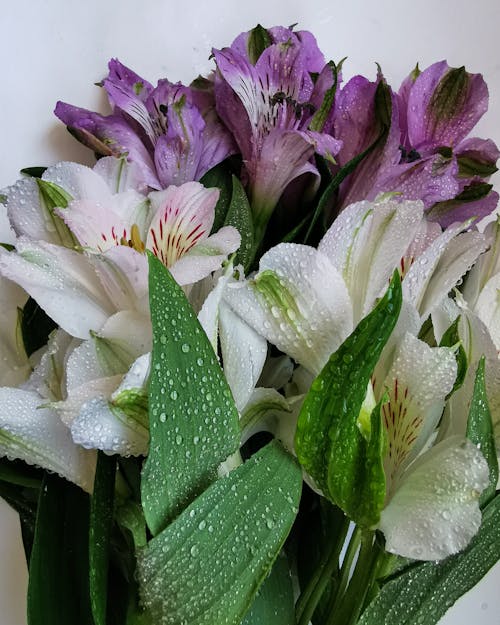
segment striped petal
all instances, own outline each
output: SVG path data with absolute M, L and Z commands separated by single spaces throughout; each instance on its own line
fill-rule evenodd
M 382 414 L 388 441 L 388 450 L 384 464 L 385 473 L 388 481 L 388 493 L 397 487 L 398 476 L 420 452 L 437 426 L 443 410 L 446 397 L 452 388 L 456 377 L 457 368 L 453 350 L 446 348 L 433 348 L 408 333 L 404 337 L 385 382 L 389 400 L 382 407 Z
M 219 193 L 217 189 L 206 189 L 198 182 L 188 182 L 179 187 L 171 186 L 164 191 L 154 192 L 149 195 L 154 212 L 148 233 L 146 246 L 169 268 L 200 241 L 209 237 L 215 214 L 215 207 Z

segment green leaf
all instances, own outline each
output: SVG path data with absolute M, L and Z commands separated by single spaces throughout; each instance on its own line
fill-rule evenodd
M 34 167 L 30 167 L 24 168 L 20 170 L 20 173 L 31 177 L 37 178 L 41 178 L 44 172 L 46 171 L 47 167 L 40 166 L 36 166 Z
M 300 468 L 292 457 L 274 441 L 262 449 L 245 463 L 214 483 L 202 494 L 169 526 L 149 542 L 148 547 L 138 551 L 138 575 L 142 600 L 157 623 L 168 625 L 191 625 L 212 624 L 239 625 L 259 587 L 265 579 L 289 532 L 296 515 L 300 498 L 302 479 Z
M 272 44 L 271 38 L 267 30 L 259 24 L 249 32 L 247 43 L 247 50 L 249 59 L 253 66 L 255 65 L 260 57 L 264 50 Z
M 235 227 L 239 232 L 241 236 L 241 244 L 235 259 L 235 264 L 241 263 L 246 273 L 252 262 L 255 254 L 254 243 L 254 233 L 251 209 L 246 193 L 237 177 L 232 175 L 232 192 L 231 201 L 225 218 L 224 225 L 229 225 Z
M 53 475 L 48 475 L 40 492 L 34 542 L 29 569 L 28 600 L 28 625 L 35 625 L 93 625 L 89 595 L 89 567 L 88 540 L 89 518 L 89 496 L 72 484 Z
M 467 371 L 468 366 L 466 353 L 459 335 L 458 327 L 460 320 L 460 315 L 446 331 L 442 337 L 439 346 L 442 347 L 456 348 L 455 356 L 457 364 L 457 375 L 452 389 L 448 395 L 447 399 L 463 385 Z
M 41 469 L 31 466 L 20 460 L 10 460 L 6 458 L 0 458 L 0 480 L 19 486 L 30 488 L 39 488 L 42 482 L 44 473 Z
M 110 541 L 113 524 L 113 514 L 116 470 L 116 458 L 99 452 L 97 462 L 93 493 L 91 499 L 89 537 L 89 574 L 91 606 L 95 625 L 106 625 L 107 597 Z
M 218 188 L 220 192 L 219 198 L 215 207 L 215 216 L 212 228 L 211 233 L 217 232 L 224 224 L 231 201 L 232 193 L 232 175 L 226 161 L 217 165 L 203 175 L 200 181 L 206 188 Z
M 238 413 L 229 388 L 211 345 L 184 293 L 161 262 L 148 253 L 150 306 L 153 329 L 153 349 L 149 392 L 150 450 L 143 470 L 141 488 L 142 502 L 147 523 L 155 536 L 216 479 L 218 465 L 238 449 L 240 438 Z
M 498 171 L 495 162 L 491 162 L 474 158 L 469 156 L 458 156 L 457 159 L 459 170 L 458 174 L 460 178 L 472 178 L 478 176 L 482 178 L 488 178 Z
M 24 346 L 27 356 L 31 356 L 37 350 L 47 344 L 48 339 L 50 334 L 57 326 L 53 320 L 41 309 L 36 301 L 30 297 L 23 308 L 20 314 L 20 320 L 21 332 Z
M 30 561 L 32 547 L 34 538 L 39 489 L 31 488 L 21 488 L 17 485 L 0 480 L 0 497 L 4 499 L 9 506 L 18 513 L 20 519 L 23 545 L 27 563 Z
M 483 492 L 480 498 L 480 502 L 482 506 L 488 503 L 495 495 L 499 471 L 492 420 L 486 392 L 485 379 L 485 359 L 483 355 L 479 362 L 476 372 L 473 394 L 469 411 L 466 436 L 472 442 L 479 448 L 488 463 L 489 471 L 489 485 Z
M 242 625 L 290 625 L 294 623 L 295 613 L 294 599 L 292 583 L 287 556 L 286 555 L 282 550 L 273 566 L 269 575 L 263 583 L 258 592 L 250 608 L 242 622 Z
M 367 386 L 374 368 L 398 318 L 402 297 L 399 275 L 395 272 L 389 288 L 374 310 L 364 319 L 333 355 L 313 383 L 305 399 L 298 419 L 295 443 L 298 458 L 302 465 L 332 502 L 341 507 L 350 518 L 362 526 L 371 526 L 377 523 L 385 489 L 385 480 L 381 466 L 381 458 L 383 447 L 383 436 L 380 424 L 380 405 L 376 408 L 371 417 L 371 432 L 367 441 L 360 431 L 358 417 L 367 392 Z
M 359 621 L 357 625 L 435 625 L 458 598 L 472 588 L 500 558 L 500 497 L 498 496 L 484 509 L 482 526 L 467 548 L 462 552 L 437 563 L 429 562 L 412 565 L 386 583 L 377 597 L 370 603 Z

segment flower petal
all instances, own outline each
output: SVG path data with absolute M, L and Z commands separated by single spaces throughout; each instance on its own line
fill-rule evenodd
M 331 355 L 352 330 L 352 308 L 346 286 L 341 276 L 325 255 L 310 247 L 292 244 L 280 244 L 262 256 L 258 274 L 250 282 L 229 284 L 223 296 L 235 312 L 266 339 L 314 373 L 318 373 Z
M 466 223 L 452 225 L 444 231 L 441 236 L 435 239 L 412 265 L 403 281 L 403 296 L 418 309 L 422 319 L 425 320 L 434 308 L 438 307 L 452 288 L 471 267 L 478 257 L 488 247 L 483 235 L 477 232 L 468 232 L 460 234 L 470 223 Z
M 90 330 L 99 330 L 106 320 L 114 311 L 114 306 L 103 291 L 96 274 L 88 260 L 83 254 L 62 247 L 41 242 L 37 244 L 24 240 L 19 240 L 17 244 L 17 253 L 0 249 L 0 270 L 2 274 L 17 283 L 28 292 L 54 321 L 74 337 L 87 338 Z
M 420 452 L 437 426 L 442 414 L 446 397 L 451 390 L 456 379 L 457 367 L 453 350 L 448 348 L 432 348 L 409 333 L 404 336 L 384 383 L 388 393 L 388 402 L 382 405 L 382 415 L 388 439 L 388 452 L 384 462 L 384 467 L 388 483 L 388 493 L 397 487 L 398 477 L 404 469 Z
M 354 312 L 354 319 L 358 321 L 368 314 L 385 290 L 395 269 L 400 267 L 400 262 L 418 230 L 422 218 L 423 208 L 420 202 L 403 202 L 389 201 L 372 203 L 364 201 L 347 207 L 339 216 L 320 242 L 318 250 L 327 256 L 342 275 L 349 290 Z
M 145 389 L 146 382 L 149 372 L 150 355 L 146 354 L 136 360 L 120 385 L 111 396 L 97 395 L 84 403 L 71 423 L 71 432 L 74 441 L 86 448 L 96 448 L 110 454 L 119 454 L 123 456 L 138 455 L 145 455 L 148 449 L 149 437 L 147 410 L 147 393 Z
M 0 276 L 0 317 L 2 321 L 0 327 L 0 386 L 17 386 L 25 381 L 31 370 L 19 332 L 19 309 L 23 308 L 28 298 L 28 294 L 16 284 Z
M 224 373 L 234 398 L 237 409 L 241 412 L 247 403 L 261 374 L 267 354 L 267 341 L 230 309 L 226 303 L 222 302 L 220 306 L 219 315 L 220 339 Z
M 465 548 L 480 527 L 481 517 L 478 500 L 480 494 L 488 484 L 489 473 L 487 464 L 479 450 L 471 443 L 458 437 L 451 437 L 425 453 L 407 472 L 404 480 L 381 514 L 379 527 L 385 535 L 387 551 L 407 557 L 423 560 L 440 560 Z
M 74 444 L 69 430 L 59 419 L 55 412 L 49 409 L 40 407 L 44 400 L 36 393 L 13 388 L 0 388 L 0 454 L 5 455 L 11 459 L 19 458 L 30 464 L 34 464 L 55 472 L 78 485 L 88 492 L 92 491 L 95 466 L 95 454 L 86 451 Z

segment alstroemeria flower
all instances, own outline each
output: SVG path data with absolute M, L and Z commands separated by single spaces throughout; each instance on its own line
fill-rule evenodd
M 61 102 L 57 103 L 55 114 L 65 123 L 76 138 L 99 154 L 119 156 L 125 155 L 130 162 L 136 163 L 140 171 L 143 185 L 155 189 L 199 179 L 210 169 L 234 152 L 232 140 L 228 132 L 213 113 L 213 98 L 208 91 L 198 94 L 196 89 L 160 80 L 156 88 L 115 59 L 109 61 L 109 75 L 102 82 L 113 108 L 113 115 L 105 116 Z
M 342 144 L 329 135 L 310 131 L 306 128 L 311 115 L 309 103 L 314 87 L 310 74 L 311 58 L 316 59 L 316 54 L 311 55 L 312 38 L 296 37 L 291 32 L 287 40 L 281 37 L 264 50 L 254 65 L 250 61 L 239 37 L 232 47 L 213 51 L 218 70 L 215 88 L 217 111 L 234 136 L 242 154 L 249 183 L 249 192 L 258 239 L 262 236 L 265 227 L 274 208 L 288 184 L 300 175 L 309 172 L 317 175 L 316 169 L 309 161 L 315 152 L 330 157 L 336 156 Z
M 102 252 L 121 246 L 143 266 L 144 273 L 147 274 L 146 260 L 139 255 L 148 248 L 167 266 L 178 283 L 182 285 L 193 284 L 218 269 L 227 256 L 238 248 L 241 238 L 236 229 L 230 226 L 224 227 L 209 237 L 215 214 L 215 207 L 219 194 L 218 189 L 206 189 L 198 182 L 189 182 L 177 187 L 172 185 L 163 191 L 149 193 L 147 205 L 130 202 L 127 194 L 116 194 L 114 203 L 104 207 L 101 202 L 83 201 L 72 202 L 67 209 L 59 210 L 58 213 L 76 237 L 81 245 L 92 250 Z
M 430 66 L 422 72 L 417 69 L 404 81 L 399 92 L 402 154 L 402 163 L 407 160 L 413 164 L 405 166 L 410 169 L 420 163 L 430 162 L 440 156 L 443 165 L 454 168 L 455 189 L 450 185 L 440 185 L 441 197 L 435 197 L 432 205 L 426 204 L 429 208 L 429 217 L 446 227 L 455 221 L 471 218 L 479 219 L 491 213 L 498 203 L 498 194 L 484 183 L 496 169 L 495 164 L 500 154 L 492 140 L 465 139 L 488 108 L 488 90 L 481 75 L 467 73 L 464 67 L 451 69 L 444 60 Z M 396 190 L 397 182 L 385 181 L 391 188 L 385 190 Z
M 445 399 L 454 384 L 457 368 L 453 350 L 449 348 L 433 348 L 406 332 L 395 352 L 386 377 L 382 378 L 375 368 L 374 401 L 379 400 L 386 392 L 388 401 L 382 405 L 382 419 L 387 439 L 387 451 L 384 461 L 387 494 L 379 525 L 385 536 L 387 550 L 408 557 L 425 560 L 437 560 L 462 550 L 478 530 L 481 522 L 479 495 L 488 484 L 489 469 L 481 453 L 473 444 L 458 436 L 452 437 L 424 452 L 434 436 L 445 405 Z
M 139 185 L 137 167 L 128 164 L 122 159 L 109 157 L 101 159 L 93 169 L 73 162 L 61 162 L 48 168 L 41 177 L 41 181 L 51 186 L 57 193 L 64 205 L 71 201 L 93 202 L 100 206 L 101 212 L 98 220 L 105 220 L 107 210 L 117 210 L 134 212 L 136 220 L 146 209 L 146 198 L 136 190 Z M 76 241 L 63 222 L 52 205 L 48 203 L 41 190 L 41 183 L 32 177 L 23 177 L 11 186 L 2 190 L 9 220 L 16 236 L 36 241 L 42 241 L 74 248 Z
M 229 284 L 224 293 L 224 298 L 238 315 L 269 341 L 315 374 L 319 373 L 331 354 L 335 351 L 362 318 L 368 314 L 385 291 L 395 268 L 402 273 L 405 300 L 401 323 L 405 329 L 417 332 L 422 322 L 443 299 L 486 247 L 483 236 L 478 233 L 459 233 L 467 226 L 460 225 L 436 237 L 437 232 L 427 240 L 422 228 L 423 206 L 418 202 L 361 202 L 344 209 L 316 248 L 294 244 L 279 244 L 262 256 L 258 273 L 246 282 Z M 410 255 L 419 252 L 417 259 Z M 415 309 L 420 313 L 420 321 Z

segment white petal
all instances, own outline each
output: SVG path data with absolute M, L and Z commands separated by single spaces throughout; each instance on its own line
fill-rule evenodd
M 358 321 L 372 310 L 376 301 L 385 291 L 395 269 L 399 268 L 401 260 L 416 235 L 421 222 L 423 211 L 423 203 L 416 201 L 407 201 L 399 203 L 394 201 L 374 202 L 363 201 L 348 207 L 342 211 L 320 243 L 318 249 L 329 257 L 334 266 L 340 271 L 345 281 L 353 303 L 354 319 Z
M 215 216 L 215 207 L 219 194 L 218 189 L 207 189 L 197 182 L 188 182 L 179 187 L 171 186 L 163 191 L 149 193 L 153 214 L 147 237 L 146 246 L 169 268 L 196 244 L 209 236 Z
M 110 396 L 98 395 L 90 399 L 83 404 L 71 424 L 71 431 L 74 441 L 87 448 L 97 448 L 111 454 L 117 453 L 124 456 L 135 455 L 145 455 L 148 449 L 149 433 L 145 403 L 146 393 L 145 386 L 149 371 L 150 355 L 146 354 L 137 359 L 117 389 Z M 139 404 L 136 403 L 136 397 L 140 397 Z
M 241 238 L 237 230 L 231 226 L 225 226 L 213 235 L 195 245 L 186 253 L 174 263 L 170 270 L 174 278 L 178 284 L 183 285 L 191 284 L 204 278 L 214 271 L 218 270 L 227 258 L 229 254 L 237 250 L 241 242 Z
M 457 367 L 453 350 L 449 348 L 432 348 L 410 334 L 406 334 L 396 353 L 396 357 L 385 381 L 385 385 L 389 395 L 389 401 L 382 406 L 382 414 L 388 438 L 388 452 L 384 462 L 389 488 L 397 488 L 397 477 L 401 472 L 420 452 L 437 426 L 443 410 L 446 397 L 452 388 L 456 377 Z M 389 483 L 394 480 L 392 487 Z
M 256 388 L 253 391 L 242 413 L 240 422 L 242 430 L 242 443 L 246 442 L 253 435 L 258 432 L 265 431 L 276 435 L 280 428 L 280 423 L 283 419 L 288 420 L 292 419 L 292 408 L 287 400 L 279 393 L 275 389 L 267 388 Z M 295 430 L 296 419 L 293 424 Z
M 224 372 L 234 398 L 238 411 L 242 410 L 246 404 L 260 376 L 267 354 L 267 341 L 230 309 L 226 303 L 222 302 L 219 311 L 219 320 L 221 348 Z
M 62 188 L 70 194 L 73 199 L 87 199 L 97 201 L 102 201 L 111 195 L 110 191 L 105 181 L 95 172 L 90 168 L 80 164 L 72 162 L 60 162 L 46 170 L 42 177 L 45 180 L 52 182 Z
M 253 280 L 228 285 L 224 297 L 237 314 L 270 342 L 314 373 L 319 373 L 331 354 L 352 331 L 352 308 L 344 281 L 327 257 L 311 247 L 292 244 L 279 244 L 261 257 L 259 272 Z
M 0 453 L 10 458 L 19 458 L 30 464 L 34 464 L 57 473 L 88 491 L 92 491 L 95 466 L 95 454 L 86 451 L 74 444 L 69 430 L 60 420 L 54 411 L 39 407 L 43 402 L 39 395 L 33 392 L 10 388 L 0 388 Z
M 439 305 L 461 278 L 470 268 L 487 246 L 484 236 L 477 232 L 470 232 L 459 234 L 469 223 L 452 225 L 426 249 L 422 255 L 414 262 L 403 281 L 403 291 L 405 299 L 413 303 L 418 310 L 422 319 L 426 319 L 433 309 Z
M 383 531 L 386 541 L 385 550 L 407 557 L 423 560 L 440 560 L 465 548 L 480 527 L 481 519 L 478 499 L 480 494 L 488 484 L 489 475 L 487 463 L 473 444 L 458 437 L 453 437 L 444 441 L 426 453 L 408 470 L 403 482 L 382 512 L 378 528 Z
M 51 227 L 51 219 L 45 208 L 41 202 L 39 190 L 36 180 L 30 176 L 17 181 L 14 185 L 2 190 L 2 194 L 6 196 L 6 204 L 9 221 L 13 228 L 17 236 L 26 236 L 34 240 L 44 240 L 55 243 L 60 242 L 53 226 Z M 15 237 L 13 242 L 12 240 L 5 242 L 14 243 Z
M 113 305 L 107 297 L 100 284 L 96 274 L 86 256 L 75 251 L 43 242 L 33 243 L 26 240 L 18 240 L 16 253 L 0 249 L 0 273 L 17 283 L 27 291 L 54 321 L 74 337 L 87 338 L 90 330 L 98 330 L 114 310 Z
M 94 254 L 89 256 L 89 261 L 93 266 L 98 276 L 103 290 L 118 310 L 135 309 L 145 315 L 149 315 L 148 286 L 148 268 L 146 256 L 129 247 L 123 246 L 117 246 L 102 254 Z
M 100 158 L 97 162 L 93 169 L 104 181 L 112 194 L 120 193 L 131 189 L 141 191 L 140 172 L 136 164 L 128 161 L 125 157 L 118 158 L 112 156 Z
M 219 315 L 219 308 L 223 292 L 231 276 L 233 269 L 232 261 L 225 269 L 223 274 L 218 279 L 215 286 L 210 292 L 204 301 L 198 316 L 198 320 L 207 335 L 216 355 L 218 351 L 218 337 Z
M 478 298 L 474 310 L 486 326 L 500 354 L 500 272 L 491 278 L 486 284 L 482 290 Z
M 18 324 L 18 308 L 22 308 L 26 303 L 28 296 L 18 285 L 0 276 L 0 382 L 0 386 L 17 386 L 25 380 L 31 371 L 20 335 Z

